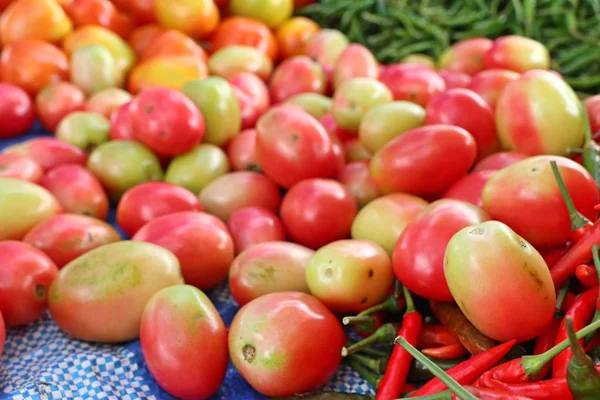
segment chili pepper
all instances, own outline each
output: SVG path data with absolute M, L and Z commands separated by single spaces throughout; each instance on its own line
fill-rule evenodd
M 410 378 L 420 382 L 426 382 L 434 378 L 429 369 L 418 361 L 419 360 L 414 360 L 411 370 L 410 374 Z M 468 358 L 462 357 L 457 359 L 451 360 L 429 359 L 445 371 L 449 369 L 454 367 Z
M 378 387 L 376 400 L 392 400 L 397 398 L 401 395 L 402 389 L 408 375 L 413 357 L 401 347 L 394 346 L 391 356 L 383 377 Z M 422 324 L 422 318 L 420 313 L 416 310 L 410 293 L 406 287 L 403 287 L 406 304 L 406 308 L 399 334 L 406 338 L 412 345 L 417 343 Z
M 402 389 L 402 393 L 400 394 L 404 395 L 407 393 L 414 392 L 416 389 L 417 388 L 407 383 L 405 383 Z
M 572 244 L 571 242 L 570 242 L 562 246 L 557 246 L 544 250 L 546 251 L 541 251 L 543 257 L 548 267 L 551 269 L 562 256 L 568 251 Z
M 400 326 L 400 324 L 396 323 L 386 323 L 376 330 L 373 334 L 366 338 L 349 346 L 342 349 L 342 356 L 345 357 L 349 355 L 357 352 L 373 344 L 392 343 L 395 337 Z
M 503 390 L 497 389 L 481 388 L 477 388 L 473 386 L 464 386 L 468 391 L 482 400 L 531 400 L 531 397 L 517 395 Z M 454 394 L 450 395 L 452 400 L 460 400 L 460 398 Z
M 593 337 L 585 346 L 585 352 L 589 352 L 596 348 L 600 346 L 600 333 L 595 333 Z M 600 364 L 600 358 L 597 363 Z M 600 351 L 600 347 L 598 350 Z
M 549 400 L 565 400 L 572 399 L 572 396 L 565 378 L 555 378 L 543 381 L 517 384 L 511 383 L 507 383 L 496 380 L 489 376 L 482 376 L 481 381 L 482 386 L 487 388 L 498 389 L 511 393 L 515 395 L 520 395 L 528 397 L 532 399 Z
M 456 343 L 448 345 L 432 348 L 428 348 L 422 349 L 422 353 L 432 358 L 441 359 L 454 359 L 468 354 L 467 350 L 464 347 L 461 343 Z
M 458 337 L 445 326 L 440 324 L 431 324 L 425 323 L 422 327 L 418 342 L 417 348 L 426 348 L 459 343 Z
M 495 342 L 483 334 L 467 319 L 459 308 L 454 303 L 434 302 L 433 300 L 430 304 L 433 312 L 438 320 L 456 334 L 459 340 L 468 351 L 473 355 L 477 354 L 495 347 Z
M 567 317 L 566 323 L 568 336 L 573 356 L 569 362 L 567 372 L 567 382 L 573 396 L 577 400 L 598 399 L 600 392 L 600 373 L 596 370 L 593 360 L 585 354 L 584 350 L 579 342 L 576 338 L 572 320 Z
M 585 264 L 581 264 L 575 269 L 575 274 L 578 279 L 584 287 L 589 288 L 598 285 L 598 277 L 594 268 Z

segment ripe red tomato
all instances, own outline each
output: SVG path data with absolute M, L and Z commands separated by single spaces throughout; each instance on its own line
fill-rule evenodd
M 234 244 L 224 223 L 214 216 L 201 212 L 179 212 L 158 217 L 146 224 L 133 236 L 132 240 L 153 243 L 169 250 L 178 258 L 185 282 L 203 290 L 212 288 L 222 281 L 228 274 L 229 267 L 234 258 Z
M 326 77 L 321 66 L 310 58 L 306 56 L 295 56 L 285 60 L 275 69 L 270 81 L 269 91 L 270 90 L 271 101 L 275 104 L 282 102 L 298 94 L 305 93 L 315 93 L 324 94 L 326 89 Z
M 212 51 L 213 53 L 224 47 L 235 45 L 241 45 L 254 47 L 267 55 L 271 60 L 275 61 L 278 54 L 277 42 L 274 34 L 269 27 L 262 22 L 255 19 L 235 16 L 231 16 L 223 20 L 216 30 L 213 34 L 211 39 Z
M 404 100 L 413 102 L 425 107 L 433 97 L 447 89 L 445 83 L 441 76 L 434 70 L 426 66 L 419 64 L 395 64 L 386 67 L 381 73 L 379 80 L 387 86 L 393 94 L 394 100 Z
M 0 138 L 7 138 L 17 136 L 26 132 L 30 129 L 33 124 L 35 117 L 31 101 L 27 93 L 17 86 L 6 83 L 0 83 L 0 119 L 3 121 L 0 125 Z
M 473 172 L 488 170 L 499 170 L 515 163 L 528 157 L 527 155 L 520 153 L 507 151 L 505 152 L 500 152 L 492 154 L 479 161 L 473 169 Z
M 59 82 L 47 86 L 37 94 L 35 103 L 37 115 L 44 127 L 49 131 L 54 132 L 60 121 L 71 112 L 83 110 L 85 103 L 85 95 L 81 89 L 75 85 L 67 82 Z
M 294 186 L 288 191 L 283 200 L 281 210 L 281 218 L 288 233 L 294 241 L 305 246 L 316 249 L 335 240 L 349 238 L 353 220 L 357 213 L 357 205 L 351 193 L 339 182 L 327 179 L 307 179 Z
M 47 296 L 49 288 L 58 273 L 56 265 L 41 251 L 27 243 L 15 241 L 1 241 L 0 246 L 0 310 L 8 327 L 26 325 L 39 319 L 45 312 L 47 305 Z
M 319 119 L 319 121 L 323 126 L 327 132 L 335 136 L 343 143 L 356 139 L 357 137 L 356 133 L 349 131 L 345 130 L 338 125 L 332 113 L 328 113 Z
M 482 71 L 474 76 L 467 88 L 477 93 L 494 109 L 501 92 L 505 86 L 519 78 L 520 74 L 514 71 L 498 69 L 491 69 Z
M 25 156 L 18 154 L 0 154 L 0 177 L 6 177 L 27 180 L 36 183 L 42 178 L 43 172 L 42 168 L 33 160 Z
M 476 37 L 460 41 L 456 43 L 443 53 L 440 59 L 440 67 L 447 70 L 464 73 L 469 75 L 473 75 L 483 70 L 484 66 L 483 60 L 485 55 L 493 45 L 493 41 L 487 38 L 480 37 Z
M 586 98 L 585 103 L 586 108 L 588 116 L 590 126 L 592 134 L 598 133 L 600 130 L 600 95 L 597 95 Z
M 230 141 L 227 150 L 229 162 L 233 170 L 238 171 L 243 170 L 260 171 L 260 167 L 258 163 L 258 158 L 256 150 L 256 129 L 248 129 L 241 132 Z
M 204 119 L 201 113 L 193 102 L 179 91 L 166 88 L 151 88 L 143 91 L 132 101 L 129 110 L 131 121 L 136 139 L 158 154 L 168 156 L 175 156 L 186 152 L 190 150 L 201 141 L 204 135 L 205 127 Z
M 73 145 L 61 141 L 54 138 L 35 138 L 10 147 L 5 149 L 4 153 L 14 153 L 26 156 L 38 163 L 43 169 L 47 171 L 61 165 L 72 164 L 86 165 L 88 156 L 81 149 Z
M 438 74 L 442 77 L 446 85 L 446 89 L 463 88 L 468 87 L 472 79 L 468 74 L 461 72 L 446 70 L 437 70 Z
M 485 185 L 496 171 L 497 170 L 485 170 L 474 172 L 464 176 L 458 180 L 451 186 L 446 191 L 441 198 L 461 200 L 470 203 L 479 207 L 483 207 L 482 193 Z
M 242 129 L 254 128 L 258 119 L 267 111 L 270 104 L 269 93 L 266 85 L 263 80 L 254 74 L 243 72 L 231 76 L 228 80 L 239 102 L 242 121 Z
M 116 214 L 116 222 L 128 236 L 132 236 L 143 226 L 150 221 L 161 216 L 182 211 L 201 211 L 203 210 L 199 200 L 192 192 L 180 186 L 163 182 L 148 182 L 134 187 L 125 192 L 118 204 Z
M 281 221 L 277 215 L 271 211 L 263 207 L 257 206 L 252 206 L 239 209 L 233 213 L 227 222 L 227 226 L 234 242 L 236 253 L 237 254 L 254 245 L 260 243 L 274 241 L 285 241 L 285 232 Z

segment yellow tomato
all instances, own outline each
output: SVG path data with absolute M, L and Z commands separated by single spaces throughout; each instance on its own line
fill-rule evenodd
M 165 87 L 177 90 L 180 90 L 186 82 L 193 80 L 202 79 L 207 76 L 207 67 L 203 60 L 194 57 L 186 56 L 175 57 L 155 58 L 143 62 L 134 68 L 129 79 L 129 91 L 134 94 L 151 87 Z

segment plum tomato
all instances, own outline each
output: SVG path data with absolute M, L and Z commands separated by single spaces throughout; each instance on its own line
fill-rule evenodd
M 345 334 L 339 321 L 320 301 L 308 294 L 297 292 L 270 293 L 253 300 L 240 309 L 233 320 L 229 332 L 229 350 L 234 366 L 248 383 L 259 392 L 270 397 L 292 396 L 298 393 L 310 392 L 320 387 L 332 377 L 341 362 L 341 351 L 345 341 Z
M 89 152 L 99 145 L 109 140 L 110 122 L 104 115 L 93 112 L 79 111 L 71 113 L 61 120 L 58 126 L 55 134 L 56 138 L 62 141 L 73 145 L 85 151 Z
M 380 71 L 379 64 L 371 52 L 364 46 L 354 43 L 345 48 L 336 62 L 333 71 L 333 88 L 336 89 L 344 82 L 351 79 L 361 77 L 378 79 Z
M 453 298 L 444 275 L 444 256 L 447 244 L 455 233 L 468 226 L 479 224 L 490 219 L 486 212 L 471 204 L 457 200 L 448 200 L 444 199 L 432 203 L 425 208 L 414 221 L 407 225 L 400 236 L 395 246 L 393 254 L 393 268 L 397 279 L 411 291 L 429 300 L 452 302 Z
M 454 44 L 441 55 L 439 63 L 441 69 L 464 73 L 470 75 L 476 74 L 484 69 L 484 58 L 486 54 L 492 47 L 494 42 L 487 38 L 477 37 L 459 41 Z
M 479 161 L 475 166 L 472 171 L 473 172 L 488 170 L 499 170 L 509 166 L 528 157 L 527 155 L 520 153 L 506 151 L 492 154 Z
M 270 210 L 259 206 L 252 206 L 238 209 L 232 214 L 227 222 L 227 226 L 234 242 L 236 254 L 240 253 L 246 249 L 259 243 L 274 241 L 284 241 L 286 237 L 282 223 L 278 216 Z
M 272 241 L 254 245 L 240 253 L 231 265 L 229 273 L 229 284 L 233 298 L 241 306 L 257 298 L 270 293 L 279 292 L 288 292 L 292 291 L 310 293 L 306 280 L 305 271 L 309 261 L 314 254 L 314 251 L 298 244 L 281 241 Z
M 515 35 L 509 35 L 497 38 L 491 47 L 486 53 L 483 59 L 483 64 L 486 70 L 491 69 L 506 69 L 521 73 L 531 70 L 546 70 L 550 68 L 550 54 L 543 44 L 535 40 L 526 37 Z
M 434 70 L 428 67 L 416 64 L 392 64 L 384 69 L 379 78 L 382 83 L 388 87 L 392 94 L 394 100 L 403 100 L 413 102 L 425 107 L 433 97 L 447 89 L 445 83 L 441 76 Z
M 244 72 L 232 75 L 228 80 L 239 104 L 242 123 L 242 129 L 254 128 L 258 119 L 268 110 L 270 103 L 268 88 L 265 83 L 257 75 L 250 73 Z
M 108 49 L 101 45 L 89 45 L 77 49 L 71 54 L 70 76 L 70 80 L 84 91 L 87 95 L 91 95 L 105 89 L 109 88 L 122 86 L 124 80 L 124 76 L 116 60 Z
M 229 162 L 233 170 L 238 171 L 248 170 L 253 171 L 260 171 L 260 169 L 256 147 L 256 129 L 248 129 L 243 131 L 238 135 L 232 139 L 227 147 L 227 154 Z
M 346 313 L 357 313 L 383 301 L 386 297 L 394 281 L 394 274 L 389 255 L 377 244 L 368 240 L 340 240 L 328 244 L 317 250 L 306 267 L 306 278 L 311 294 L 321 301 L 332 311 Z
M 255 74 L 265 81 L 270 77 L 273 70 L 273 63 L 265 54 L 251 46 L 232 45 L 221 49 L 211 55 L 208 61 L 208 67 L 211 74 L 227 79 L 239 73 L 251 73 Z
M 6 83 L 0 83 L 0 117 L 2 120 L 0 127 L 0 138 L 8 138 L 20 135 L 26 132 L 32 127 L 35 117 L 32 102 L 26 92 L 20 88 L 14 85 Z
M 215 52 L 222 48 L 232 45 L 244 45 L 254 47 L 267 55 L 273 61 L 277 60 L 278 53 L 277 42 L 274 34 L 269 27 L 260 21 L 249 18 L 232 16 L 223 20 L 211 37 L 211 51 Z
M 118 204 L 116 212 L 116 222 L 127 235 L 131 237 L 143 226 L 148 222 L 161 216 L 182 211 L 202 211 L 202 207 L 196 195 L 190 191 L 182 187 L 170 183 L 160 182 L 151 182 L 138 185 L 125 192 Z
M 157 21 L 154 12 L 154 0 L 112 0 L 112 2 L 116 4 L 119 9 L 124 11 L 134 17 L 135 21 L 139 23 L 151 23 Z
M 169 156 L 177 156 L 190 150 L 202 141 L 205 131 L 205 122 L 202 114 L 191 100 L 180 92 L 166 88 L 154 88 L 145 90 L 138 95 L 132 102 L 129 108 L 130 116 L 135 138 L 158 154 Z
M 302 93 L 286 99 L 286 103 L 292 103 L 301 106 L 304 110 L 315 118 L 319 119 L 331 112 L 333 101 L 332 99 L 324 95 L 316 93 Z
M 228 343 L 227 330 L 221 317 L 209 298 L 201 291 L 190 285 L 178 285 L 159 290 L 148 302 L 143 312 L 140 330 L 140 339 L 143 356 L 150 372 L 161 388 L 180 399 L 207 399 L 217 391 L 225 377 L 228 361 Z
M 201 212 L 182 211 L 161 216 L 152 220 L 145 225 L 133 236 L 132 240 L 136 241 L 153 243 L 172 252 L 177 258 L 181 267 L 181 271 L 185 282 L 203 290 L 214 287 L 227 277 L 230 265 L 234 258 L 234 246 L 233 241 L 224 223 L 214 216 Z
M 467 88 L 479 94 L 488 105 L 494 110 L 501 93 L 506 86 L 520 77 L 519 73 L 513 71 L 500 69 L 490 69 L 482 71 L 474 76 L 473 77 Z
M 484 209 L 495 219 L 508 225 L 518 234 L 534 246 L 549 246 L 565 244 L 571 237 L 571 229 L 569 214 L 562 198 L 551 168 L 550 161 L 556 162 L 577 210 L 593 221 L 597 213 L 593 208 L 599 201 L 598 192 L 591 174 L 575 161 L 563 157 L 553 156 L 537 156 L 525 159 L 499 171 L 489 179 L 483 190 L 483 199 Z
M 153 5 L 155 17 L 161 26 L 170 29 L 176 29 L 183 32 L 191 37 L 202 39 L 207 37 L 218 27 L 220 19 L 220 12 L 212 0 L 179 0 L 174 4 L 169 0 L 154 0 Z
M 57 267 L 61 268 L 73 260 L 89 251 L 109 243 L 120 241 L 121 237 L 115 229 L 107 223 L 96 218 L 73 214 L 59 214 L 37 225 L 24 237 L 23 241 L 30 244 L 42 251 L 54 262 Z
M 445 83 L 446 89 L 463 88 L 468 87 L 472 79 L 470 75 L 460 72 L 445 70 L 437 70 L 438 74 L 443 79 Z
M 32 38 L 49 42 L 58 42 L 73 30 L 73 24 L 57 0 L 16 0 L 3 12 L 0 18 L 0 35 L 3 46 L 21 39 Z
M 0 177 L 21 179 L 35 183 L 39 182 L 43 175 L 43 170 L 35 161 L 25 156 L 18 154 L 0 154 Z
M 418 64 L 429 67 L 435 70 L 436 66 L 436 62 L 434 58 L 426 54 L 420 53 L 411 53 L 404 57 L 400 61 L 404 64 Z M 380 64 L 380 69 L 382 70 L 384 69 L 382 64 Z
M 71 83 L 65 82 L 59 82 L 48 85 L 41 90 L 36 97 L 35 102 L 35 107 L 37 115 L 44 128 L 51 132 L 54 132 L 59 123 L 64 117 L 73 112 L 83 110 L 85 103 L 85 95 L 79 87 Z
M 306 54 L 306 47 L 313 35 L 317 33 L 320 29 L 319 25 L 310 19 L 305 17 L 293 17 L 279 26 L 276 31 L 276 39 L 280 56 L 285 59 L 294 56 Z
M 295 185 L 286 193 L 281 206 L 281 217 L 285 228 L 291 238 L 299 244 L 315 249 L 319 248 L 328 243 L 349 237 L 352 224 L 357 212 L 357 205 L 351 193 L 340 183 L 334 180 L 326 179 L 307 179 Z
M 150 298 L 161 289 L 183 283 L 177 258 L 169 251 L 153 244 L 129 241 L 122 241 L 102 246 L 88 252 L 74 260 L 61 269 L 50 289 L 48 298 L 50 312 L 55 322 L 65 333 L 79 340 L 104 343 L 117 343 L 138 339 L 143 310 Z
M 589 122 L 588 122 L 590 126 L 592 135 L 596 134 L 596 133 L 600 132 L 600 95 L 591 96 L 586 98 L 584 102 L 588 116 Z
M 44 187 L 54 195 L 64 210 L 65 212 L 90 216 L 103 220 L 108 216 L 109 208 L 109 203 L 108 198 L 99 180 L 88 170 L 84 166 L 70 164 L 57 167 L 45 174 L 40 183 Z
M 98 113 L 110 119 L 114 111 L 132 100 L 132 95 L 128 92 L 119 88 L 110 88 L 100 91 L 91 96 L 87 101 L 85 105 L 85 111 Z
M 535 248 L 506 225 L 497 221 L 488 221 L 480 224 L 464 228 L 454 235 L 448 244 L 445 255 L 444 273 L 452 295 L 466 317 L 483 333 L 493 339 L 502 342 L 515 339 L 520 343 L 535 338 L 546 328 L 552 319 L 555 311 L 556 295 L 550 272 L 544 260 Z
M 194 193 L 198 194 L 210 183 L 217 178 L 229 172 L 230 170 L 227 156 L 223 150 L 215 145 L 207 144 L 200 144 L 190 151 L 174 158 L 168 166 L 165 175 L 165 181 L 186 188 Z
M 129 112 L 129 109 L 131 105 L 131 102 L 128 102 L 115 109 L 110 118 L 111 126 L 109 133 L 110 140 L 134 140 L 135 135 L 134 134 L 132 123 Z
M 229 5 L 229 10 L 233 15 L 245 17 L 262 22 L 271 28 L 276 28 L 291 17 L 293 12 L 294 4 L 293 0 L 230 0 Z
M 53 138 L 45 138 L 41 137 L 28 140 L 8 147 L 4 149 L 4 153 L 9 154 L 18 154 L 28 157 L 36 162 L 46 171 L 50 170 L 60 165 L 71 164 L 85 165 L 88 160 L 87 154 L 77 147 Z
M 10 240 L 0 241 L 0 311 L 7 327 L 12 327 L 25 325 L 35 321 L 42 317 L 46 310 L 48 298 L 48 290 L 59 272 L 56 265 L 41 251 L 29 244 Z
M 206 211 L 216 216 L 222 220 L 227 221 L 235 211 L 245 207 L 254 206 L 261 206 L 277 214 L 281 203 L 281 195 L 278 187 L 267 177 L 259 173 L 251 171 L 238 171 L 225 174 L 215 179 L 206 186 L 199 194 L 200 201 Z
M 372 176 L 383 193 L 400 192 L 421 195 L 433 195 L 446 189 L 466 173 L 471 167 L 475 161 L 477 149 L 476 143 L 472 136 L 464 129 L 459 127 L 439 124 L 441 125 L 430 125 L 408 131 L 388 143 L 373 156 L 370 166 Z
M 326 89 L 326 76 L 321 66 L 310 58 L 306 56 L 295 56 L 285 60 L 277 66 L 271 78 L 269 87 L 270 91 L 271 101 L 275 104 L 282 102 L 298 94 L 305 93 L 315 93 L 324 94 Z
M 376 198 L 380 196 L 379 190 L 377 186 L 370 175 L 369 164 L 367 161 L 358 161 L 346 164 L 342 170 L 337 176 L 336 179 L 346 187 L 352 194 L 359 208 L 364 206 Z
M 444 192 L 442 198 L 447 199 L 453 199 L 465 201 L 481 208 L 483 207 L 483 201 L 482 197 L 483 189 L 488 181 L 494 174 L 496 170 L 485 169 L 480 171 L 474 171 L 464 176 L 458 180 Z

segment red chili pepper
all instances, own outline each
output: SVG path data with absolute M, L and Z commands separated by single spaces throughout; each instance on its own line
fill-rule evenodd
M 460 384 L 471 384 L 480 376 L 500 361 L 510 350 L 517 341 L 513 339 L 490 349 L 462 362 L 445 372 Z M 427 395 L 441 392 L 447 388 L 445 384 L 438 378 L 433 378 L 411 396 L 412 397 Z
M 394 346 L 389 362 L 384 375 L 379 384 L 377 393 L 376 400 L 393 400 L 399 398 L 409 372 L 413 357 L 405 350 L 399 346 Z M 422 325 L 422 317 L 416 310 L 411 296 L 408 290 L 404 287 L 404 296 L 407 308 L 398 334 L 406 339 L 411 345 L 416 345 Z
M 468 386 L 463 386 L 463 387 L 478 398 L 482 400 L 532 400 L 530 397 L 522 396 L 499 389 L 481 388 L 466 385 Z M 453 400 L 461 400 L 456 394 L 452 393 L 451 398 Z
M 561 308 L 561 312 L 565 313 L 567 310 L 571 308 L 576 299 L 576 297 L 573 293 L 569 292 L 566 295 Z
M 443 325 L 439 324 L 430 324 L 424 323 L 420 333 L 417 347 L 418 349 L 449 345 L 450 344 L 459 343 L 458 337 L 449 329 Z
M 542 354 L 550 349 L 554 346 L 558 331 L 561 323 L 561 319 L 555 317 L 547 327 L 542 332 L 536 339 L 534 347 L 533 354 L 537 355 Z M 537 376 L 538 379 L 543 379 L 549 375 L 552 365 L 548 362 Z
M 401 395 L 405 395 L 406 394 L 414 391 L 418 389 L 416 387 L 411 385 L 407 383 L 405 383 L 402 389 L 402 391 Z
M 569 389 L 566 378 L 555 378 L 543 381 L 517 384 L 502 382 L 494 379 L 489 375 L 485 374 L 481 378 L 480 383 L 482 387 L 502 390 L 516 395 L 520 395 L 528 397 L 532 399 L 549 400 L 568 400 L 573 398 Z
M 593 337 L 585 346 L 585 351 L 588 352 L 597 347 L 600 346 L 600 333 L 596 333 Z
M 581 264 L 576 268 L 575 273 L 576 276 L 583 286 L 587 288 L 593 287 L 598 285 L 598 277 L 594 268 L 585 264 Z
M 468 352 L 461 343 L 454 343 L 447 345 L 438 347 L 421 349 L 422 353 L 432 358 L 446 360 L 450 360 L 458 358 L 465 356 Z
M 569 242 L 563 246 L 558 246 L 547 249 L 540 251 L 548 267 L 551 269 L 569 249 L 572 245 L 572 242 Z

